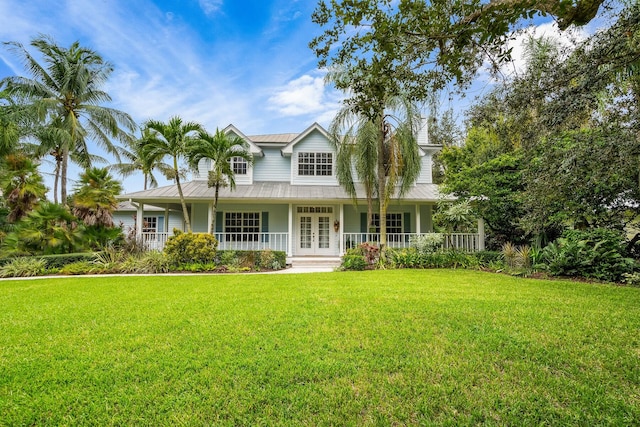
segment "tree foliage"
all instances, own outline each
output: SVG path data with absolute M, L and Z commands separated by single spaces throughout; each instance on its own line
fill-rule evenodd
M 496 68 L 510 58 L 511 51 L 506 42 L 514 30 L 538 15 L 554 17 L 562 30 L 572 25 L 585 25 L 597 15 L 604 0 L 549 0 L 536 2 L 519 0 L 468 1 L 464 0 L 444 1 L 402 0 L 367 0 L 355 2 L 351 0 L 320 0 L 311 20 L 325 28 L 323 33 L 312 40 L 310 46 L 320 59 L 320 65 L 341 68 L 378 69 L 383 73 L 398 75 L 405 90 L 415 99 L 425 99 L 430 92 L 447 86 L 452 81 L 464 87 L 487 59 Z M 367 55 L 362 52 L 375 52 L 380 55 Z M 376 75 L 361 76 L 365 79 Z
M 248 144 L 241 138 L 236 136 L 232 137 L 217 128 L 215 134 L 210 134 L 203 130 L 199 132 L 197 139 L 195 139 L 189 148 L 189 161 L 192 167 L 197 168 L 199 162 L 203 159 L 209 159 L 211 162 L 211 168 L 208 172 L 208 187 L 215 189 L 213 207 L 212 220 L 209 226 L 209 233 L 215 232 L 215 222 L 220 188 L 229 186 L 231 190 L 235 190 L 235 173 L 233 169 L 232 162 L 234 158 L 243 159 L 249 166 L 253 161 L 253 157 L 248 148 Z
M 189 155 L 191 146 L 197 137 L 197 133 L 202 130 L 202 126 L 194 122 L 185 122 L 178 116 L 174 116 L 167 122 L 152 120 L 146 122 L 144 132 L 148 132 L 148 136 L 144 139 L 142 151 L 145 159 L 151 163 L 163 162 L 166 157 L 169 157 L 171 169 L 165 170 L 166 178 L 174 180 L 178 190 L 183 211 L 183 215 L 188 231 L 191 232 L 191 224 L 182 188 L 181 180 L 180 161 L 187 158 Z
M 87 226 L 94 226 L 106 228 L 113 228 L 113 212 L 117 207 L 118 202 L 115 196 L 119 194 L 122 190 L 122 185 L 111 176 L 106 168 L 94 168 L 85 171 L 81 174 L 71 201 L 72 213 Z
M 102 88 L 113 70 L 113 66 L 104 60 L 96 51 L 80 46 L 77 41 L 68 48 L 59 47 L 52 38 L 45 36 L 38 36 L 31 41 L 31 46 L 36 49 L 43 59 L 41 64 L 22 44 L 15 42 L 5 43 L 23 62 L 30 77 L 14 76 L 6 77 L 0 81 L 0 88 L 4 88 L 10 96 L 29 108 L 35 114 L 42 125 L 55 128 L 57 132 L 54 139 L 50 139 L 60 158 L 60 166 L 55 170 L 60 177 L 61 202 L 66 205 L 67 191 L 67 175 L 68 163 L 71 153 L 76 154 L 71 158 L 80 162 L 83 167 L 91 167 L 92 159 L 89 144 L 90 140 L 117 157 L 118 153 L 111 139 L 127 140 L 136 126 L 129 115 L 121 111 L 103 106 L 103 103 L 111 101 L 110 97 Z

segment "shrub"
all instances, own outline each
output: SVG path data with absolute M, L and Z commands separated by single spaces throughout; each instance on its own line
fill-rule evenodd
M 188 263 L 201 263 L 205 264 L 214 261 L 215 259 L 218 242 L 214 236 L 206 233 L 180 233 L 169 238 L 166 243 L 164 251 L 173 265 L 177 266 Z
M 171 271 L 171 262 L 169 258 L 165 253 L 156 251 L 149 251 L 139 255 L 130 255 L 120 266 L 120 271 L 126 273 L 149 274 L 167 273 L 167 272 Z
M 226 266 L 228 271 L 241 271 L 240 268 L 247 269 L 268 269 L 277 270 L 286 267 L 286 253 L 282 251 L 265 250 L 259 251 L 244 251 L 222 250 L 217 252 L 215 263 L 219 266 Z
M 388 257 L 392 267 L 399 268 L 477 268 L 480 264 L 477 258 L 472 254 L 454 250 L 440 251 L 427 254 L 421 254 L 414 248 L 406 248 L 408 249 L 392 250 L 388 250 Z
M 64 254 L 46 255 L 42 255 L 37 258 L 44 260 L 46 264 L 46 269 L 60 269 L 69 264 L 78 262 L 83 261 L 92 261 L 95 257 L 95 253 L 88 253 L 85 252 L 81 253 Z
M 495 251 L 480 251 L 473 254 L 478 262 L 479 266 L 485 267 L 494 266 L 499 264 L 503 261 L 503 257 L 501 252 Z
M 65 275 L 74 275 L 95 274 L 103 272 L 101 268 L 91 261 L 79 261 L 72 263 L 66 265 L 59 270 L 59 273 Z
M 562 237 L 553 242 L 543 249 L 541 256 L 542 261 L 550 274 L 558 276 L 577 276 L 607 281 L 620 281 L 625 273 L 631 273 L 634 266 L 634 260 L 625 256 L 624 236 L 620 233 L 612 230 L 602 229 L 582 230 L 570 230 L 563 233 Z
M 342 257 L 342 261 L 341 265 L 342 269 L 347 270 L 356 270 L 358 271 L 366 269 L 370 264 L 366 261 L 364 255 L 352 254 L 346 254 Z
M 416 249 L 418 253 L 423 254 L 427 254 L 435 252 L 440 249 L 441 249 L 444 241 L 444 235 L 439 233 L 429 233 L 425 234 L 418 235 L 410 237 L 410 245 Z
M 32 257 L 18 257 L 20 258 L 15 258 L 1 267 L 0 268 L 0 277 L 30 277 L 43 274 L 46 268 L 46 262 L 40 258 Z
M 640 287 L 640 273 L 636 272 L 637 273 L 624 273 L 622 282 L 630 286 L 636 287 Z

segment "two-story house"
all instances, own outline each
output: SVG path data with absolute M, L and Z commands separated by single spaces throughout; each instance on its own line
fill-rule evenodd
M 289 257 L 312 256 L 340 256 L 346 249 L 366 241 L 378 241 L 377 230 L 367 230 L 367 204 L 363 189 L 359 188 L 357 206 L 337 182 L 335 153 L 326 130 L 316 123 L 300 133 L 247 136 L 231 124 L 224 131 L 238 136 L 246 141 L 255 160 L 252 165 L 239 158 L 234 159 L 233 166 L 237 189 L 221 188 L 215 222 L 215 234 L 219 241 L 219 249 L 251 250 L 268 248 L 285 251 Z M 185 230 L 180 201 L 176 184 L 122 195 L 118 198 L 123 201 L 113 219 L 146 243 L 151 249 L 161 249 L 174 229 Z M 432 231 L 432 210 L 439 196 L 437 185 L 432 182 L 432 156 L 442 147 L 428 144 L 426 126 L 418 136 L 422 166 L 420 177 L 405 198 L 391 201 L 387 216 L 387 233 L 389 246 L 407 246 L 411 236 Z M 203 160 L 191 181 L 183 183 L 183 192 L 188 208 L 193 232 L 207 232 L 212 219 L 214 189 L 207 186 L 207 179 L 210 161 Z M 469 250 L 476 250 L 482 248 L 482 236 L 475 234 L 455 236 L 454 245 Z M 379 225 L 377 213 L 373 221 Z

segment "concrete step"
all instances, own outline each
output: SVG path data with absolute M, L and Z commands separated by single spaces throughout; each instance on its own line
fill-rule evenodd
M 295 268 L 336 268 L 340 266 L 341 261 L 341 257 L 294 257 L 287 259 L 287 264 L 289 264 Z

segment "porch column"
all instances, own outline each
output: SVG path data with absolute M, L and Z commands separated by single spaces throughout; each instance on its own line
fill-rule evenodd
M 485 237 L 484 222 L 483 218 L 479 218 L 478 221 L 478 249 L 482 251 L 483 250 L 485 250 Z
M 293 206 L 290 202 L 289 206 L 288 219 L 288 229 L 287 250 L 287 255 L 291 257 L 292 256 L 293 240 Z
M 339 254 L 341 255 L 345 253 L 344 246 L 344 205 L 340 203 L 339 208 L 339 221 L 340 225 L 339 232 Z
M 165 208 L 164 222 L 163 227 L 163 229 L 167 234 L 168 237 L 170 232 L 172 235 L 172 233 L 173 232 L 168 229 L 169 223 L 169 209 L 167 205 Z
M 415 206 L 416 212 L 415 218 L 416 218 L 416 232 L 419 236 L 421 233 L 421 220 L 420 209 L 420 205 L 416 204 Z
M 139 203 L 137 206 L 136 217 L 136 240 L 142 241 L 143 217 L 143 203 Z

